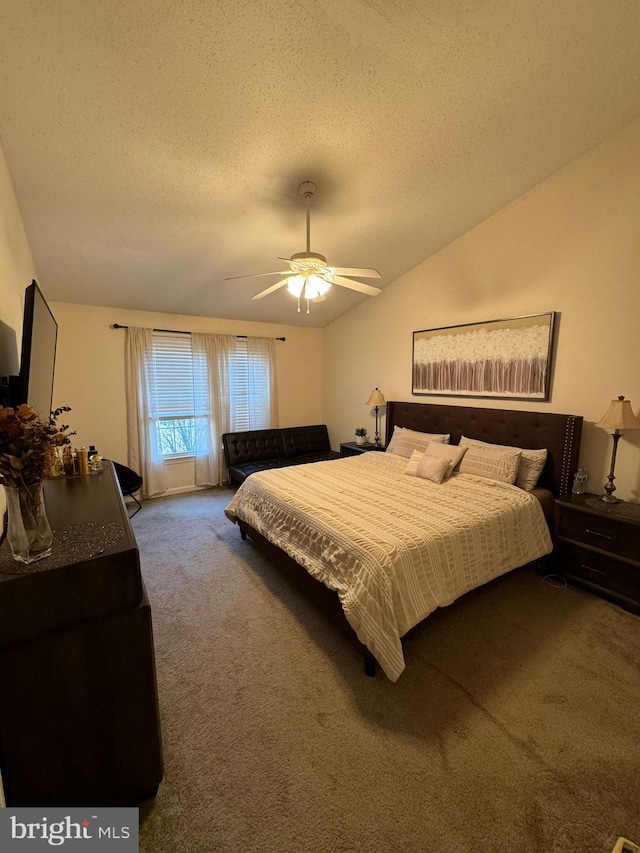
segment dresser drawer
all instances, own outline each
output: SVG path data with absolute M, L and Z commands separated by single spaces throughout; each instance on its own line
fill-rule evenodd
M 579 547 L 571 543 L 558 541 L 556 546 L 555 567 L 560 574 L 567 575 L 618 594 L 635 601 L 640 601 L 640 565 L 634 565 L 605 554 Z
M 637 528 L 610 518 L 567 509 L 562 510 L 557 535 L 583 543 L 632 560 L 640 560 L 640 554 L 638 544 L 638 532 Z

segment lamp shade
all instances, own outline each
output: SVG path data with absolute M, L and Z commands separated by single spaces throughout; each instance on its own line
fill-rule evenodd
M 385 399 L 381 391 L 377 388 L 375 388 L 367 401 L 366 405 L 373 406 L 381 406 L 385 405 Z M 640 427 L 640 424 L 637 425 Z
M 616 399 L 612 400 L 607 411 L 600 420 L 594 425 L 610 432 L 621 430 L 640 429 L 640 422 L 634 414 L 632 410 L 630 401 L 621 396 Z

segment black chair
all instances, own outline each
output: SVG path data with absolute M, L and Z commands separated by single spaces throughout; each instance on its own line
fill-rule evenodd
M 141 502 L 137 499 L 134 493 L 139 491 L 143 484 L 143 478 L 129 467 L 113 461 L 112 464 L 122 493 L 124 497 L 131 497 L 138 506 L 130 516 L 131 519 L 142 507 Z

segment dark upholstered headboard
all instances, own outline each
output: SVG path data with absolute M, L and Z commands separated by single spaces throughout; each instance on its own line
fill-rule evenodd
M 556 496 L 570 492 L 573 475 L 577 469 L 583 418 L 579 416 L 541 412 L 532 412 L 409 402 L 391 402 L 386 405 L 386 444 L 390 441 L 395 425 L 424 432 L 451 433 L 451 444 L 458 444 L 461 435 L 493 443 L 532 449 L 547 448 L 548 457 L 538 485 L 551 491 Z

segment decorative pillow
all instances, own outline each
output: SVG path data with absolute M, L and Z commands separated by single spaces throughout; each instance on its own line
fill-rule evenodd
M 472 444 L 510 450 L 519 450 L 521 453 L 521 457 L 515 484 L 519 487 L 525 490 L 533 490 L 536 486 L 539 478 L 545 465 L 548 453 L 546 449 L 529 449 L 499 445 L 468 438 L 462 436 L 459 442 L 460 446 L 468 446 Z
M 475 474 L 474 475 L 511 484 L 515 483 L 521 456 L 521 452 L 512 448 L 503 448 L 470 444 L 460 464 L 459 473 Z
M 450 434 L 435 434 L 427 433 L 411 430 L 407 428 L 395 427 L 391 440 L 385 451 L 409 458 L 414 450 L 425 451 L 428 443 L 433 442 L 448 443 L 450 439 Z
M 438 484 L 442 483 L 449 467 L 449 463 L 447 459 L 440 457 L 432 456 L 427 453 L 422 453 L 418 451 L 414 451 L 405 470 L 406 474 L 430 480 Z
M 448 463 L 448 469 L 445 475 L 445 479 L 449 478 L 456 467 L 466 453 L 467 447 L 462 447 L 430 441 L 425 452 L 433 456 L 446 459 Z

